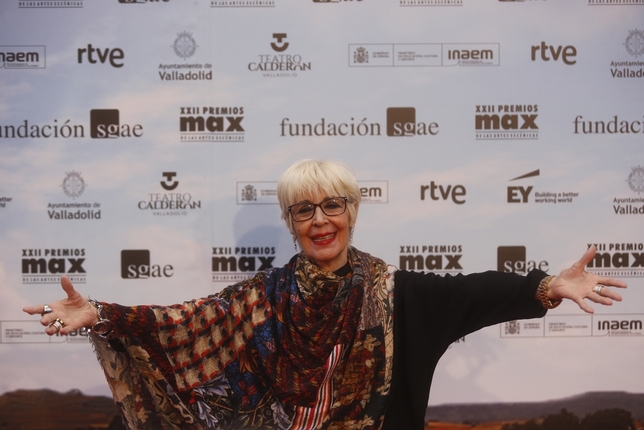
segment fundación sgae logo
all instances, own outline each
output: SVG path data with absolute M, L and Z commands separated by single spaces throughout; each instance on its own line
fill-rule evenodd
M 63 194 L 71 200 L 66 202 L 49 202 L 47 206 L 47 215 L 50 220 L 67 220 L 74 221 L 97 220 L 101 220 L 101 202 L 75 201 L 82 196 L 87 186 L 80 172 L 74 171 L 66 173 L 64 178 L 59 186 L 62 188 Z
M 139 210 L 145 211 L 149 211 L 155 216 L 186 216 L 192 211 L 201 209 L 201 200 L 194 199 L 191 193 L 182 190 L 178 190 L 179 184 L 177 172 L 171 171 L 166 171 L 161 174 L 163 179 L 158 183 L 165 192 L 153 192 L 147 193 L 147 198 L 139 201 L 137 206 Z
M 86 252 L 84 248 L 29 248 L 22 250 L 21 266 L 22 284 L 60 284 L 60 278 L 64 275 L 68 276 L 73 283 L 80 284 L 86 284 L 86 271 L 84 265 L 86 258 Z
M 176 56 L 184 61 L 179 63 L 161 63 L 158 68 L 158 74 L 161 81 L 166 82 L 188 81 L 192 82 L 203 81 L 209 81 L 213 80 L 212 64 L 208 63 L 192 62 L 187 61 L 197 52 L 198 45 L 192 33 L 184 31 L 177 34 L 176 38 L 170 47 Z
M 86 125 L 75 123 L 70 119 L 63 121 L 55 119 L 50 124 L 32 124 L 26 119 L 17 125 L 0 125 L 0 138 L 44 139 L 55 138 L 70 139 L 85 138 Z M 89 117 L 89 134 L 92 139 L 139 138 L 143 136 L 143 125 L 124 123 L 120 121 L 120 113 L 118 109 L 91 109 Z
M 244 117 L 244 107 L 240 106 L 180 106 L 179 126 L 181 142 L 245 142 L 245 130 L 242 124 Z
M 251 277 L 257 272 L 272 268 L 277 248 L 269 246 L 253 246 L 219 247 L 212 247 L 211 265 L 212 273 L 212 282 L 239 282 Z
M 365 117 L 360 120 L 352 116 L 349 121 L 333 122 L 323 117 L 315 123 L 292 123 L 289 118 L 285 116 L 280 123 L 280 136 L 298 136 L 302 137 L 325 136 L 343 137 L 368 136 L 381 136 L 383 128 L 379 122 L 371 122 Z M 416 109 L 412 107 L 391 107 L 386 110 L 386 124 L 384 128 L 387 136 L 394 137 L 436 136 L 439 132 L 439 123 L 431 121 L 417 121 L 416 116 Z
M 161 278 L 168 278 L 174 276 L 174 270 L 173 266 L 169 264 L 161 265 L 151 263 L 150 250 L 121 250 L 121 277 L 124 279 L 138 279 Z
M 545 260 L 535 261 L 537 260 L 527 260 L 526 246 L 499 246 L 497 249 L 497 271 L 502 272 L 516 273 L 524 275 L 535 269 L 541 270 L 548 273 L 549 267 L 549 263 Z
M 270 47 L 275 52 L 267 54 L 258 54 L 259 60 L 248 64 L 248 70 L 252 72 L 263 72 L 262 77 L 297 77 L 298 72 L 311 71 L 311 62 L 303 61 L 302 55 L 298 53 L 286 52 L 289 48 L 290 44 L 287 40 L 287 33 L 273 33 Z

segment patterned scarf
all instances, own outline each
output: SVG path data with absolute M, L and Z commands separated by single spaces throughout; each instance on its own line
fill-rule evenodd
M 351 247 L 348 254 L 351 273 L 343 277 L 319 269 L 303 254 L 296 255 L 285 267 L 270 269 L 207 298 L 167 307 L 155 306 L 127 307 L 104 303 L 107 318 L 112 321 L 121 337 L 121 343 L 112 348 L 102 339 L 92 336 L 98 357 L 123 418 L 131 429 L 377 429 L 382 427 L 392 371 L 393 349 L 393 266 Z

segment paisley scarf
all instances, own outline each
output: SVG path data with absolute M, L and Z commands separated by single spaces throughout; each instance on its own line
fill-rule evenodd
M 321 270 L 302 253 L 293 257 L 286 266 L 267 270 L 206 298 L 168 307 L 154 306 L 127 307 L 104 303 L 104 312 L 120 336 L 117 344 L 92 335 L 94 347 L 126 426 L 134 429 L 378 429 L 382 427 L 392 374 L 393 342 L 393 267 L 370 255 L 350 247 L 348 255 L 351 272 L 345 277 Z

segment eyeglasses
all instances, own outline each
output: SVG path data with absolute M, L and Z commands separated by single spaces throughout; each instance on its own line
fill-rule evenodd
M 316 207 L 319 207 L 326 216 L 335 216 L 343 214 L 346 210 L 348 198 L 346 197 L 328 197 L 318 204 L 307 202 L 303 202 L 297 203 L 288 207 L 288 210 L 293 220 L 299 222 L 308 220 L 314 217 Z

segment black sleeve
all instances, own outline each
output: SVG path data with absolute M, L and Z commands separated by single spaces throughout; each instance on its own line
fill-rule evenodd
M 385 429 L 423 429 L 425 415 L 433 373 L 440 358 L 452 342 L 483 327 L 510 320 L 542 317 L 547 312 L 535 297 L 539 282 L 547 275 L 543 271 L 533 270 L 526 276 L 492 271 L 468 275 L 444 276 L 416 272 L 400 271 L 395 273 L 394 300 L 394 363 L 392 389 L 385 419 Z

